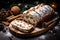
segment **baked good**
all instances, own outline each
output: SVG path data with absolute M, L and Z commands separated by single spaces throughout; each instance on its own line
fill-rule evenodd
M 22 15 L 24 16 L 22 19 L 21 21 L 21 19 L 17 20 L 13 20 L 10 25 L 16 26 L 15 27 L 15 28 L 25 33 L 30 33 L 32 30 L 33 32 L 33 30 L 37 25 L 41 25 L 43 22 L 47 21 L 51 18 L 53 18 L 54 14 L 54 10 L 48 5 L 40 4 L 36 6 L 31 8 L 28 10 L 24 11 Z
M 27 22 L 28 20 L 31 21 L 30 19 L 32 19 L 29 17 L 32 17 L 35 22 L 35 24 L 39 23 L 43 23 L 46 19 L 47 17 L 49 19 L 51 15 L 52 18 L 53 15 L 51 14 L 54 14 L 54 10 L 48 5 L 40 4 L 34 7 L 31 7 L 30 9 L 23 12 L 24 16 L 24 20 L 25 18 Z M 33 22 L 32 21 L 32 23 L 33 23 Z
M 16 20 L 12 21 L 10 25 L 11 25 L 16 28 L 16 29 L 21 31 L 22 32 L 28 33 L 32 31 L 30 30 L 33 30 L 33 25 L 26 22 L 22 20 L 14 19 Z

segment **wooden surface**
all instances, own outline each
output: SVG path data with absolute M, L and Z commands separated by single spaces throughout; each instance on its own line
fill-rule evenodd
M 11 33 L 17 36 L 22 37 L 30 37 L 39 35 L 49 30 L 54 27 L 55 23 L 56 25 L 56 20 L 55 22 L 53 22 L 49 25 L 47 26 L 49 27 L 43 28 L 39 28 L 37 27 L 33 30 L 35 31 L 31 31 L 33 32 L 26 34 L 28 33 L 19 32 L 21 31 L 14 29 L 16 28 L 11 27 L 13 26 L 11 24 L 9 28 L 11 32 Z
M 6 19 L 9 19 L 7 21 L 3 21 L 2 24 L 4 24 L 8 26 L 10 27 L 9 28 L 10 32 L 14 35 L 21 37 L 27 36 L 25 37 L 31 37 L 39 35 L 51 29 L 52 28 L 53 28 L 57 21 L 56 21 L 57 20 L 58 20 L 58 18 L 59 17 L 55 17 L 57 18 L 56 20 L 55 19 L 54 19 L 45 23 L 46 27 L 42 27 L 42 28 L 37 27 L 34 29 L 35 30 L 30 33 L 26 33 L 20 32 L 20 31 L 15 29 L 14 27 L 13 29 L 12 25 L 9 26 L 9 25 L 11 21 L 15 20 L 13 19 L 18 19 L 23 16 L 21 13 L 20 15 L 7 17 Z M 55 20 L 54 22 L 53 20 L 54 20 Z

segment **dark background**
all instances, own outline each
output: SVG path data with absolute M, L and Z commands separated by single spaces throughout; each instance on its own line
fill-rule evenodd
M 38 1 L 40 3 L 44 3 L 49 5 L 53 2 L 55 2 L 57 5 L 57 9 L 56 9 L 60 14 L 59 10 L 60 12 L 60 1 L 58 0 L 0 0 L 0 9 L 4 8 L 9 9 L 11 7 L 9 6 L 13 4 L 13 3 L 17 4 L 15 3 L 19 4 L 17 3 L 28 4 L 32 4 L 36 5 L 35 2 Z
M 54 32 L 49 31 L 51 32 L 47 32 L 37 37 L 32 38 L 28 39 L 24 39 L 18 38 L 12 35 L 13 36 L 12 38 L 10 32 L 9 34 L 9 29 L 5 31 L 7 32 L 4 32 L 0 31 L 0 40 L 60 40 L 60 23 L 59 21 L 58 25 L 55 26 L 52 31 Z M 44 3 L 49 5 L 53 2 L 55 2 L 57 5 L 57 9 L 56 10 L 60 15 L 60 1 L 58 0 L 0 0 L 0 9 L 5 8 L 5 9 L 9 9 L 12 4 L 16 4 L 20 3 L 25 4 L 29 4 L 38 5 L 34 3 L 36 2 L 37 1 L 40 3 Z M 4 25 L 4 30 L 8 27 Z M 0 23 L 0 25 L 1 25 L 1 24 Z
M 39 3 L 43 3 L 50 4 L 51 2 L 55 2 L 59 5 L 57 6 L 60 6 L 60 1 L 58 0 L 0 0 L 0 8 L 4 7 L 5 8 L 9 7 L 11 4 L 16 3 L 23 3 L 30 4 L 34 4 L 34 2 L 39 1 Z

